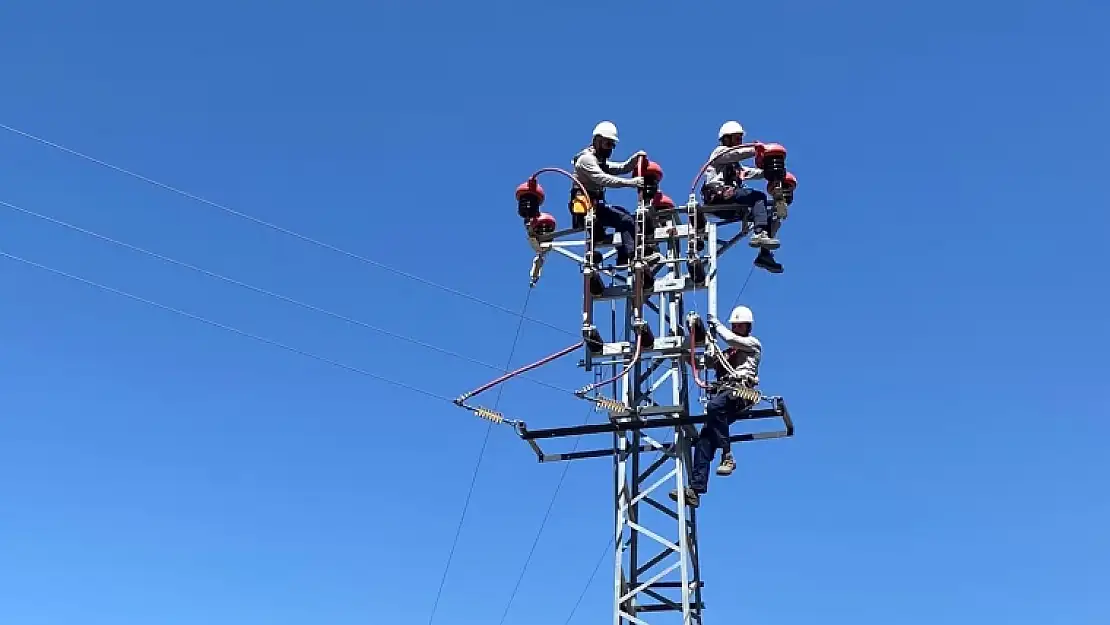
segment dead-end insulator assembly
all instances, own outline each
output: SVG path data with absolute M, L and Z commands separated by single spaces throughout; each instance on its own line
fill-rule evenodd
M 620 413 L 628 411 L 628 406 L 619 401 L 605 397 L 587 398 L 602 409 L 612 413 Z
M 479 406 L 480 407 L 473 407 L 472 412 L 479 417 L 490 421 L 496 424 L 502 424 L 505 420 L 503 415 L 499 412 Z
M 739 384 L 735 384 L 725 383 L 724 387 L 730 392 L 732 393 L 733 397 L 743 399 L 754 404 L 760 402 L 762 399 L 762 395 L 758 390 Z
M 507 424 L 515 426 L 519 421 L 508 419 L 499 411 L 481 406 L 468 405 L 465 400 L 472 395 L 468 393 L 453 400 L 456 405 L 469 411 L 478 417 L 497 425 Z

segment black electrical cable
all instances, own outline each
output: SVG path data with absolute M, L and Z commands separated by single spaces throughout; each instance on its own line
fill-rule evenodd
M 378 326 L 266 289 L 199 267 L 73 224 L 5 201 L 0 200 L 1 206 L 86 235 L 219 280 L 314 312 L 329 316 L 336 319 L 461 360 L 503 373 L 510 372 L 507 368 L 497 366 Z M 563 392 L 573 394 L 574 390 L 561 387 L 523 374 L 521 378 L 546 387 Z
M 566 461 L 546 510 L 517 579 L 511 592 L 498 625 L 503 625 L 506 619 L 533 557 L 543 532 L 550 517 L 554 506 L 571 464 L 568 460 Z M 583 425 L 588 425 L 593 411 L 592 405 Z M 576 438 L 572 453 L 578 449 L 582 436 Z
M 578 337 L 578 334 L 542 320 L 527 317 L 508 308 L 467 293 L 361 255 L 231 208 L 227 206 L 94 157 L 5 124 L 0 123 L 0 128 L 49 147 L 53 148 L 192 200 L 220 210 L 229 214 L 321 248 L 343 255 L 361 262 L 500 311 L 550 328 L 563 333 Z
M 433 623 L 458 543 L 471 500 L 492 429 L 494 424 L 490 423 L 487 427 L 479 451 L 463 506 L 455 531 L 447 559 L 435 597 L 428 621 L 429 625 Z M 529 286 L 524 302 L 519 320 L 506 363 L 506 370 L 510 366 L 518 343 L 525 318 L 524 313 L 527 309 L 532 291 Z M 496 411 L 507 384 L 502 384 L 499 388 L 492 409 Z
M 741 297 L 749 282 L 754 272 L 755 266 L 753 265 L 750 270 L 744 282 L 733 303 L 732 307 L 735 308 L 739 302 Z
M 615 538 L 611 535 L 602 553 L 596 562 L 591 573 L 584 587 L 566 620 L 564 625 L 568 625 L 573 619 L 594 580 L 601 565 L 607 557 L 611 557 L 612 553 L 611 549 Z
M 0 251 L 1 256 L 93 287 L 207 324 L 269 345 L 392 385 L 450 403 L 454 405 L 452 398 L 405 383 L 401 382 L 298 348 L 264 337 L 179 309 L 112 287 L 8 253 Z

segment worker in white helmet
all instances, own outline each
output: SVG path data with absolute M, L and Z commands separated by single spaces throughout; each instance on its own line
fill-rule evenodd
M 734 214 L 718 213 L 723 218 L 738 217 L 753 222 L 753 232 L 749 241 L 750 246 L 760 249 L 753 264 L 773 273 L 781 273 L 784 267 L 775 260 L 772 250 L 777 249 L 780 243 L 775 237 L 781 223 L 775 211 L 768 209 L 768 198 L 764 192 L 744 186 L 744 180 L 760 179 L 764 176 L 762 170 L 742 165 L 742 161 L 756 157 L 758 147 L 736 148 L 743 143 L 744 129 L 737 121 L 727 121 L 719 128 L 719 144 L 712 152 L 702 188 L 703 203 L 707 205 L 739 205 L 742 211 Z
M 647 155 L 645 151 L 638 151 L 625 161 L 617 162 L 609 160 L 618 141 L 617 128 L 612 122 L 602 121 L 595 126 L 590 146 L 577 153 L 572 160 L 576 177 L 586 190 L 595 209 L 595 235 L 604 237 L 604 228 L 612 228 L 620 234 L 621 243 L 617 250 L 617 265 L 628 265 L 634 255 L 635 235 L 635 219 L 624 207 L 606 204 L 604 189 L 626 187 L 641 188 L 645 185 L 642 177 L 622 178 L 617 175 L 632 173 L 639 158 Z M 570 207 L 575 227 L 583 227 L 586 206 L 576 185 L 572 185 Z
M 716 471 L 718 475 L 728 476 L 735 470 L 736 464 L 731 449 L 729 426 L 753 405 L 751 401 L 737 395 L 729 389 L 729 385 L 739 385 L 755 389 L 759 382 L 758 375 L 762 350 L 761 342 L 751 334 L 753 323 L 752 311 L 747 306 L 737 306 L 730 314 L 728 328 L 712 315 L 707 317 L 717 336 L 728 344 L 728 349 L 723 353 L 728 366 L 721 365 L 717 369 L 717 378 L 710 392 L 711 396 L 707 406 L 707 421 L 702 427 L 695 444 L 689 484 L 685 493 L 686 501 L 692 506 L 698 506 L 701 495 L 707 492 L 710 465 L 717 449 L 721 449 L 722 457 Z M 670 492 L 671 498 L 677 501 L 677 490 Z

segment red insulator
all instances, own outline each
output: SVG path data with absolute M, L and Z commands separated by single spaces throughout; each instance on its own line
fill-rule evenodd
M 794 195 L 794 191 L 797 185 L 797 178 L 792 172 L 786 172 L 782 179 L 781 183 L 777 183 L 769 180 L 767 184 L 767 189 L 768 193 L 773 193 L 777 185 L 781 184 L 781 195 L 788 205 L 793 203 Z
M 527 220 L 535 218 L 539 213 L 539 209 L 545 201 L 545 194 L 542 187 L 535 178 L 531 178 L 517 187 L 515 194 L 518 204 L 518 215 Z
M 641 191 L 641 197 L 647 200 L 647 198 L 653 198 L 657 195 L 659 184 L 663 176 L 663 171 L 660 165 L 654 162 L 648 162 L 646 166 L 641 166 L 638 170 L 638 174 L 642 176 L 644 181 L 644 185 Z
M 765 144 L 761 150 L 757 150 L 755 162 L 756 166 L 762 169 L 764 174 L 765 179 L 771 182 L 778 182 L 783 180 L 786 173 L 785 166 L 786 150 L 784 146 L 774 143 L 769 144 Z
M 763 161 L 769 157 L 781 160 L 784 160 L 787 154 L 785 147 L 780 144 L 773 143 L 761 144 L 757 145 L 755 163 L 757 167 L 763 167 Z
M 787 154 L 785 147 L 780 144 L 774 143 L 764 144 L 763 150 L 764 156 L 771 155 L 780 155 L 785 158 Z
M 557 222 L 553 215 L 546 213 L 540 213 L 529 222 L 529 227 L 534 234 L 549 234 L 555 231 L 557 226 Z
M 532 194 L 536 196 L 538 203 L 542 205 L 545 200 L 545 193 L 542 187 L 535 178 L 532 178 L 517 187 L 515 195 L 518 201 L 526 194 Z
M 675 207 L 675 204 L 671 198 L 661 192 L 657 192 L 652 203 L 653 207 L 658 208 L 670 209 Z

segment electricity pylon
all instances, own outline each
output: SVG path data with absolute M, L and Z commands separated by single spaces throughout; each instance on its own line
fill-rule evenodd
M 604 266 L 610 242 L 594 243 L 592 210 L 585 217 L 585 227 L 530 235 L 537 256 L 533 266 L 533 284 L 547 254 L 554 253 L 574 260 L 582 267 L 584 280 L 583 333 L 586 357 L 579 364 L 595 374 L 595 382 L 577 393 L 610 413 L 606 423 L 530 430 L 523 421 L 513 422 L 519 436 L 530 444 L 541 463 L 603 457 L 614 458 L 614 625 L 678 622 L 701 625 L 705 602 L 698 546 L 697 510 L 687 504 L 684 496 L 698 424 L 705 423 L 696 371 L 712 367 L 704 324 L 688 323 L 687 296 L 704 289 L 708 295 L 708 314 L 718 315 L 719 259 L 745 236 L 746 228 L 728 239 L 718 239 L 718 229 L 739 220 L 710 220 L 707 216 L 736 206 L 699 206 L 692 196 L 685 207 L 658 201 L 661 195 L 641 193 L 655 202 L 640 201 L 636 212 L 637 236 L 635 257 L 629 267 Z M 732 434 L 733 443 L 792 436 L 794 427 L 782 397 L 761 397 L 761 403 L 748 410 L 740 422 L 781 419 L 782 430 Z M 542 440 L 611 433 L 613 445 L 564 453 L 546 453 L 539 445 Z M 609 341 L 604 340 L 594 314 L 597 303 L 623 301 L 623 314 L 612 314 Z M 609 386 L 612 398 L 601 398 L 590 393 Z M 657 249 L 663 259 L 650 265 L 644 261 Z M 611 277 L 611 285 L 604 285 L 602 275 Z M 676 501 L 667 494 L 676 490 Z M 585 240 L 575 238 L 586 231 Z

